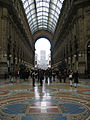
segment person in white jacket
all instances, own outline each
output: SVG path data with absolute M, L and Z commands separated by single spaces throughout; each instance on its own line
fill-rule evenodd
M 73 80 L 73 72 L 71 68 L 69 75 L 70 85 L 72 88 Z

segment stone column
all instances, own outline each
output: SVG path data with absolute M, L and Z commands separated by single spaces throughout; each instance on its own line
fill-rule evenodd
M 7 60 L 7 45 L 8 31 L 8 13 L 7 8 L 0 8 L 0 76 L 4 75 L 5 71 L 9 70 L 8 69 Z
M 86 67 L 84 66 L 86 66 L 85 55 L 85 38 L 84 25 L 84 17 L 83 8 L 80 8 L 78 11 L 77 24 L 77 33 L 78 37 L 77 35 L 78 39 L 78 70 L 80 74 L 84 74 L 85 72 Z

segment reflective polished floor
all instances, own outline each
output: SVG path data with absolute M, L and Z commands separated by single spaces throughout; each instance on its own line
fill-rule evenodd
M 67 79 L 66 83 L 59 83 L 59 81 L 58 80 L 54 81 L 51 84 L 48 80 L 48 83 L 45 83 L 45 81 L 43 81 L 43 86 L 40 86 L 36 79 L 36 83 L 34 88 L 32 85 L 32 80 L 30 77 L 30 79 L 25 81 L 23 80 L 18 80 L 11 83 L 10 84 L 9 80 L 0 80 L 0 120 L 90 120 L 90 79 L 86 80 L 85 79 L 81 80 L 80 81 L 77 88 L 76 89 L 73 85 L 72 88 L 69 84 L 69 80 Z

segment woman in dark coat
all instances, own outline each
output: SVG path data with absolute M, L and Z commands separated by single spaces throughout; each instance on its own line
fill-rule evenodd
M 42 86 L 44 77 L 43 70 L 39 69 L 39 76 L 40 82 L 40 86 Z
M 78 83 L 78 79 L 79 75 L 78 76 L 78 71 L 75 71 L 74 74 L 74 85 L 76 89 Z
M 35 86 L 35 71 L 32 71 L 32 78 L 33 86 Z
M 69 75 L 70 85 L 72 88 L 73 80 L 73 73 L 72 68 L 69 73 Z

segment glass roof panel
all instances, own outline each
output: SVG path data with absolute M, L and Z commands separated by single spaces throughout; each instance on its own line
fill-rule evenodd
M 32 34 L 33 34 L 37 31 L 43 29 L 50 31 L 52 34 L 54 33 L 57 23 L 60 13 L 61 7 L 62 9 L 62 4 L 64 0 L 22 0 L 23 4 L 27 17 L 30 27 Z

